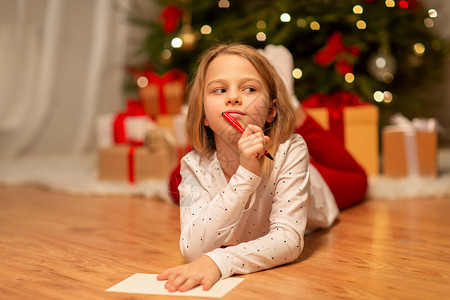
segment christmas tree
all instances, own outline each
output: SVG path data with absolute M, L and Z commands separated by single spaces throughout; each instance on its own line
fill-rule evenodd
M 400 112 L 409 117 L 427 116 L 426 100 L 419 94 L 428 84 L 438 79 L 449 48 L 447 44 L 433 33 L 432 28 L 438 11 L 431 9 L 427 10 L 416 0 L 265 0 L 244 1 L 222 0 L 218 1 L 158 0 L 160 11 L 159 16 L 150 20 L 136 17 L 132 20 L 136 25 L 148 27 L 148 35 L 139 51 L 146 59 L 142 65 L 132 67 L 139 69 L 149 68 L 160 74 L 174 68 L 179 68 L 191 75 L 201 53 L 212 44 L 219 42 L 242 42 L 261 49 L 269 44 L 282 45 L 289 49 L 294 58 L 295 93 L 300 101 L 316 93 L 331 94 L 337 91 L 345 91 L 358 95 L 360 99 L 378 105 L 385 120 L 394 112 Z

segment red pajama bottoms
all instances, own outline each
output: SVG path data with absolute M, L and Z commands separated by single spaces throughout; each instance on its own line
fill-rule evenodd
M 307 144 L 310 156 L 310 162 L 320 173 L 329 187 L 340 210 L 358 203 L 363 200 L 367 190 L 367 177 L 365 172 L 352 156 L 345 148 L 342 142 L 334 135 L 330 132 L 325 130 L 311 117 L 307 116 L 305 122 L 298 128 L 294 131 L 303 137 Z

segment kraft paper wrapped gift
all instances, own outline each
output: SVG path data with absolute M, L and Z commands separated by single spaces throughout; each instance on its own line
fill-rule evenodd
M 176 154 L 174 148 L 160 147 L 150 150 L 144 146 L 115 145 L 111 147 L 99 149 L 99 165 L 98 167 L 100 180 L 119 181 L 133 183 L 150 179 L 160 179 L 167 180 L 176 164 Z
M 437 132 L 432 119 L 426 121 L 423 118 L 421 122 L 414 124 L 410 122 L 401 124 L 387 126 L 382 129 L 382 153 L 383 157 L 382 168 L 384 175 L 392 177 L 407 177 L 428 176 L 433 177 L 437 176 Z M 424 124 L 428 121 L 428 125 L 422 126 L 417 124 Z M 397 115 L 396 118 L 402 118 Z
M 378 133 L 378 118 L 379 114 L 378 109 L 375 105 L 369 104 L 364 105 L 350 106 L 344 107 L 342 111 L 343 127 L 343 138 L 346 149 L 352 154 L 355 159 L 362 167 L 368 175 L 374 176 L 379 174 L 379 155 L 378 148 L 379 144 Z M 305 108 L 308 114 L 312 117 L 326 130 L 330 130 L 330 116 L 328 108 L 321 107 L 315 108 Z
M 179 114 L 185 99 L 186 79 L 187 77 L 185 73 L 177 69 L 173 69 L 161 76 L 151 71 L 145 71 L 142 76 L 145 76 L 148 80 L 147 86 L 140 88 L 138 92 L 140 100 L 142 101 L 145 110 L 147 114 L 153 117 L 160 115 L 171 114 Z

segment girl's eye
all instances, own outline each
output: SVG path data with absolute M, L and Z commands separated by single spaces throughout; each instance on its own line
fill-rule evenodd
M 216 94 L 222 94 L 226 92 L 226 89 L 222 88 L 216 88 L 218 89 L 214 89 L 213 93 Z
M 246 87 L 244 90 L 245 92 L 250 93 L 254 92 L 257 90 L 255 88 L 251 87 Z

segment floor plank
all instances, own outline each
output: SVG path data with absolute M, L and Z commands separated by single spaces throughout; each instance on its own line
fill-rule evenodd
M 157 200 L 132 197 L 88 197 L 54 193 L 31 187 L 3 187 L 0 192 L 0 297 L 7 299 L 147 299 L 148 296 L 103 292 L 108 288 L 135 273 L 157 273 L 184 262 L 178 247 L 179 225 L 178 207 Z M 437 299 L 450 298 L 450 199 L 424 199 L 391 201 L 379 199 L 370 199 L 341 213 L 338 221 L 331 229 L 314 232 L 306 237 L 305 250 L 295 263 L 253 274 L 243 275 L 246 279 L 228 294 L 223 299 L 327 299 L 344 298 Z M 159 296 L 151 299 L 167 299 L 173 297 Z

